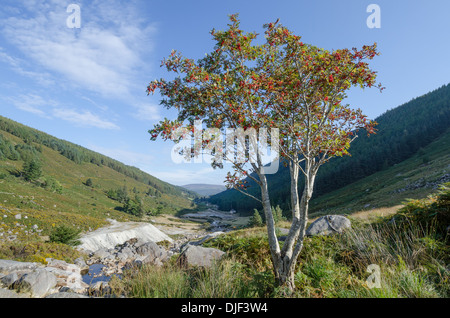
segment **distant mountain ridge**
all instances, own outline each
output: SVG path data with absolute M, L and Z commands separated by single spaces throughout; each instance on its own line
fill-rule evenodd
M 364 132 L 360 132 L 358 137 L 350 148 L 351 157 L 334 158 L 320 168 L 316 180 L 313 199 L 333 191 L 397 164 L 409 158 L 445 133 L 450 126 L 450 83 L 388 111 L 376 118 L 378 134 L 368 137 Z M 281 165 L 277 174 L 267 176 L 272 205 L 279 205 L 288 211 L 290 203 L 289 170 Z M 255 208 L 261 208 L 260 204 L 235 190 L 229 190 L 210 197 L 210 202 L 218 205 L 220 209 L 228 209 L 233 208 L 239 211 L 251 211 Z M 252 180 L 248 179 L 249 193 L 255 196 L 259 196 L 259 188 Z M 303 187 L 303 179 L 299 177 L 299 192 Z
M 189 184 L 181 186 L 184 188 L 197 193 L 203 196 L 209 196 L 217 194 L 226 190 L 226 187 L 221 185 L 209 184 Z

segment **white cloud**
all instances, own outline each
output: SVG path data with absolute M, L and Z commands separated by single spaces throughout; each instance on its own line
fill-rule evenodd
M 84 111 L 80 112 L 72 109 L 54 108 L 52 112 L 54 117 L 62 119 L 73 123 L 80 126 L 89 126 L 104 129 L 120 129 L 120 127 L 110 121 L 105 120 L 94 114 L 89 111 Z
M 154 156 L 146 154 L 128 150 L 120 148 L 110 148 L 94 145 L 89 145 L 88 148 L 92 150 L 124 163 L 128 165 L 134 166 L 140 168 L 151 165 L 154 160 Z
M 49 107 L 56 104 L 54 101 L 48 101 L 44 100 L 41 96 L 34 94 L 25 94 L 15 97 L 8 97 L 4 99 L 11 104 L 17 108 L 22 110 L 28 112 L 44 117 L 49 118 Z
M 0 49 L 0 62 L 3 62 L 9 65 L 11 69 L 21 75 L 25 76 L 42 85 L 47 87 L 56 83 L 51 79 L 50 73 L 39 71 L 41 72 L 32 71 L 25 69 L 28 67 L 22 66 L 27 64 L 27 62 L 23 60 L 16 57 L 13 57 L 7 54 L 1 46 Z
M 202 168 L 197 164 L 191 164 L 194 165 L 192 170 L 171 168 L 170 170 L 166 171 L 155 171 L 153 168 L 151 171 L 147 170 L 148 173 L 160 179 L 172 184 L 177 185 L 193 184 L 197 183 L 216 184 L 224 185 L 223 181 L 225 180 L 226 170 L 221 170 L 217 169 L 215 170 L 211 167 Z
M 12 97 L 4 97 L 3 99 L 8 103 L 19 109 L 48 119 L 57 118 L 73 123 L 79 126 L 90 127 L 97 127 L 95 128 L 114 130 L 120 129 L 120 127 L 111 121 L 102 118 L 98 115 L 86 110 L 80 111 L 73 109 L 61 107 L 58 102 L 51 99 L 46 99 L 39 95 L 32 93 L 24 94 Z
M 66 19 L 71 14 L 66 12 L 68 2 L 54 0 L 45 2 L 28 0 L 20 3 L 18 7 L 9 7 L 8 12 L 13 12 L 14 8 L 22 10 L 22 14 L 9 17 L 0 22 L 0 30 L 7 43 L 11 44 L 26 58 L 20 59 L 11 57 L 12 53 L 0 51 L 0 60 L 7 63 L 17 72 L 28 77 L 42 73 L 40 82 L 57 83 L 66 89 L 85 89 L 104 98 L 125 102 L 135 108 L 134 114 L 141 118 L 157 119 L 157 109 L 151 105 L 139 105 L 135 100 L 136 92 L 146 89 L 136 85 L 143 71 L 149 73 L 148 55 L 153 49 L 152 37 L 156 30 L 155 25 L 143 19 L 138 6 L 133 6 L 134 2 L 108 1 L 89 1 L 81 4 L 81 29 L 71 29 L 66 26 Z
M 159 114 L 158 106 L 153 104 L 135 104 L 136 112 L 133 113 L 133 117 L 140 120 L 156 120 L 161 119 L 160 115 Z

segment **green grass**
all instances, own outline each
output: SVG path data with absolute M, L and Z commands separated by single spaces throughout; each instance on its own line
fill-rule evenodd
M 297 264 L 295 276 L 295 290 L 291 292 L 276 286 L 272 270 L 265 228 L 261 227 L 238 230 L 209 240 L 205 245 L 209 247 L 215 247 L 227 252 L 227 257 L 209 269 L 185 268 L 178 267 L 175 260 L 161 268 L 148 266 L 141 270 L 126 273 L 124 279 L 115 281 L 114 290 L 129 297 L 215 297 L 228 298 L 235 297 L 252 298 L 275 297 L 310 298 L 448 298 L 450 294 L 450 272 L 449 268 L 450 254 L 449 235 L 443 233 L 440 224 L 447 222 L 446 216 L 450 215 L 450 184 L 428 199 L 412 201 L 395 214 L 395 222 L 391 222 L 392 216 L 364 221 L 353 219 L 352 228 L 339 235 L 309 237 L 305 238 L 304 245 Z M 367 270 L 373 265 L 377 265 L 379 269 L 377 276 L 379 286 L 371 286 L 373 272 Z
M 219 263 L 213 264 L 209 269 L 197 268 L 191 268 L 187 270 L 179 268 L 174 262 L 168 263 L 161 267 L 150 265 L 146 265 L 138 269 L 131 269 L 126 271 L 121 279 L 113 279 L 110 283 L 114 294 L 120 295 L 124 295 L 128 298 L 233 298 L 254 297 L 258 295 L 252 285 L 248 283 L 246 274 L 238 263 L 228 260 L 224 260 Z
M 35 224 L 42 230 L 41 235 L 48 235 L 55 226 L 64 225 L 87 231 L 107 224 L 106 218 L 111 218 L 121 221 L 136 221 L 140 219 L 119 210 L 122 204 L 107 197 L 105 192 L 110 189 L 115 189 L 126 186 L 129 192 L 130 197 L 134 197 L 133 188 L 143 200 L 145 209 L 150 210 L 160 207 L 163 213 L 174 214 L 181 210 L 190 208 L 192 204 L 190 200 L 186 197 L 164 194 L 160 198 L 151 197 L 145 194 L 149 188 L 148 185 L 126 176 L 108 167 L 87 163 L 78 164 L 68 159 L 52 149 L 42 146 L 42 151 L 39 155 L 42 164 L 43 176 L 40 180 L 50 177 L 58 181 L 62 188 L 61 193 L 40 187 L 40 182 L 28 182 L 19 176 L 24 161 L 0 160 L 0 224 L 14 231 L 17 223 L 30 227 Z M 23 143 L 22 139 L 2 131 L 2 136 L 15 144 Z M 89 177 L 93 182 L 93 186 L 89 187 L 84 184 Z M 22 219 L 18 221 L 13 217 L 21 213 Z
M 50 241 L 55 230 L 63 227 L 71 229 L 75 232 L 86 232 L 109 224 L 108 219 L 114 219 L 118 221 L 146 221 L 139 218 L 121 211 L 122 204 L 109 198 L 105 193 L 111 189 L 116 189 L 126 186 L 130 197 L 134 198 L 135 193 L 141 197 L 146 211 L 157 210 L 163 213 L 172 214 L 194 207 L 189 197 L 165 193 L 163 188 L 159 190 L 161 196 L 153 197 L 146 195 L 149 185 L 120 173 L 104 165 L 98 165 L 86 162 L 79 164 L 65 157 L 58 152 L 42 145 L 31 143 L 35 148 L 41 150 L 34 153 L 42 164 L 42 175 L 38 180 L 31 182 L 25 180 L 21 175 L 24 161 L 4 159 L 0 160 L 0 258 L 27 261 L 45 262 L 45 258 L 51 257 L 61 259 L 72 260 L 80 254 L 66 244 L 58 244 Z M 24 145 L 24 140 L 5 131 L 1 131 L 2 140 L 7 140 L 14 145 Z M 56 191 L 50 187 L 43 187 L 44 180 L 55 179 L 54 183 L 60 186 L 61 191 Z M 90 178 L 93 186 L 86 186 L 85 181 Z
M 448 149 L 450 149 L 450 130 L 438 139 L 427 146 L 408 159 L 400 163 L 339 189 L 323 195 L 312 200 L 310 206 L 310 215 L 314 217 L 329 214 L 347 214 L 365 209 L 395 206 L 401 204 L 407 199 L 420 199 L 424 198 L 434 190 L 429 187 L 421 187 L 414 190 L 410 185 L 421 182 L 424 184 L 427 182 L 434 182 L 447 173 L 449 173 L 450 161 L 450 155 Z M 399 193 L 399 189 L 407 189 Z M 320 187 L 320 183 L 315 186 Z

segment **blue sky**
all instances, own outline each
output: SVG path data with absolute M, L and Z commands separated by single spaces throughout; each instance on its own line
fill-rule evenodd
M 328 49 L 360 47 L 377 41 L 380 54 L 370 65 L 378 74 L 378 79 L 387 89 L 380 94 L 376 89 L 349 91 L 348 103 L 361 109 L 372 119 L 386 111 L 450 82 L 450 0 L 416 1 L 407 0 L 283 1 L 186 1 L 150 1 L 146 0 L 124 1 L 113 0 L 103 1 L 50 0 L 46 1 L 23 0 L 3 1 L 0 8 L 0 114 L 29 126 L 104 154 L 141 169 L 171 184 L 204 183 L 222 184 L 227 171 L 214 171 L 206 164 L 174 164 L 171 159 L 172 143 L 150 142 L 147 130 L 164 117 L 173 117 L 174 113 L 160 107 L 158 95 L 146 96 L 146 86 L 154 79 L 173 76 L 160 67 L 160 61 L 175 49 L 188 58 L 199 59 L 212 50 L 214 44 L 209 33 L 212 28 L 226 29 L 229 14 L 239 13 L 243 30 L 263 33 L 262 24 L 280 19 L 281 23 L 302 37 L 304 42 Z M 381 28 L 368 28 L 366 21 L 372 12 L 365 11 L 370 4 L 377 4 L 381 10 Z M 81 28 L 68 28 L 66 21 L 72 12 L 65 11 L 70 4 L 80 5 Z

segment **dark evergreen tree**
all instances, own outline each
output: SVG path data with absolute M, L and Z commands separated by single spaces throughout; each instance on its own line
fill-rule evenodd
M 28 181 L 36 181 L 42 174 L 42 166 L 40 162 L 36 159 L 34 159 L 24 162 L 22 173 L 23 177 Z

